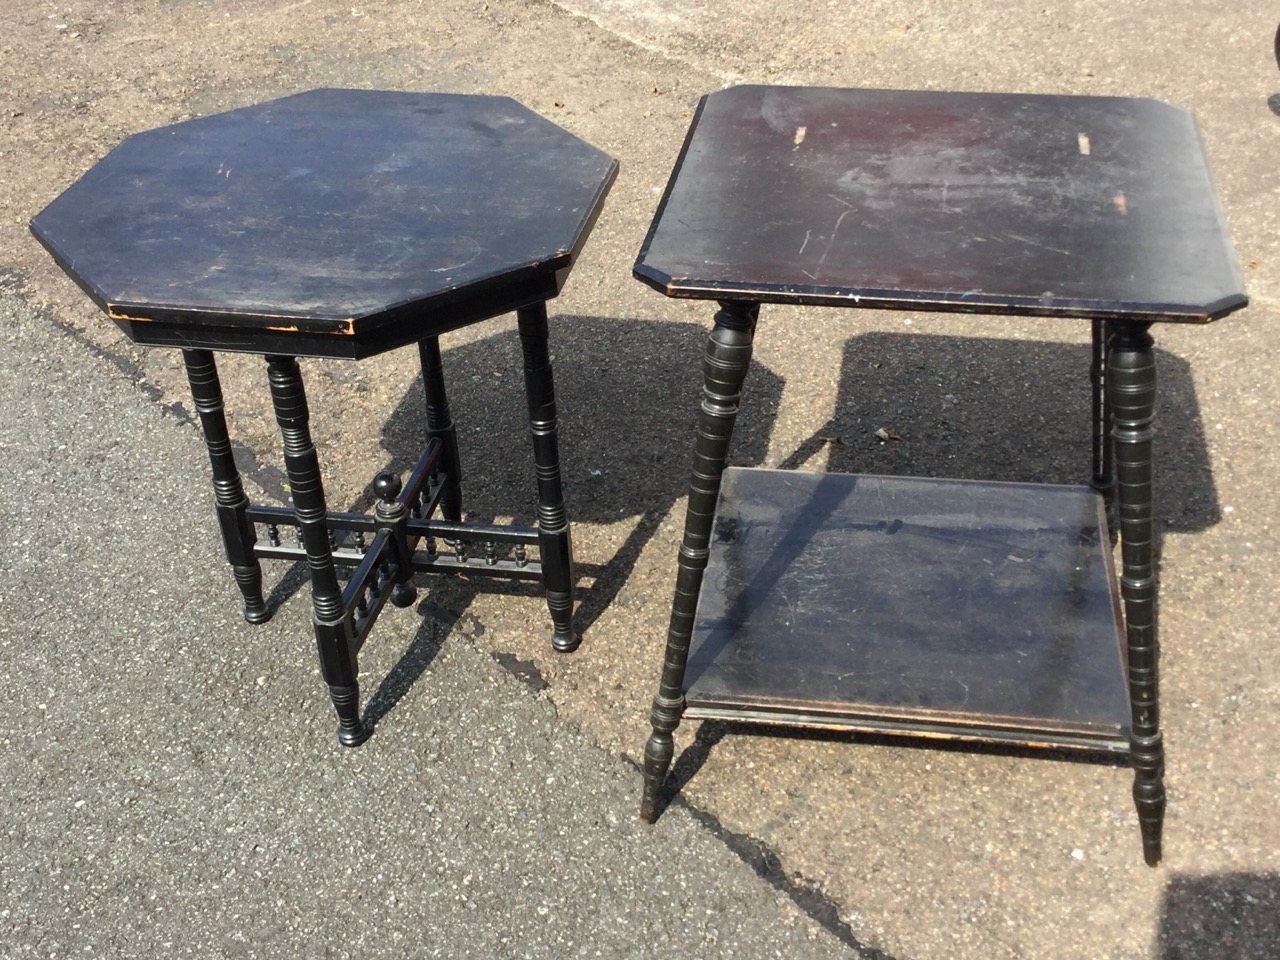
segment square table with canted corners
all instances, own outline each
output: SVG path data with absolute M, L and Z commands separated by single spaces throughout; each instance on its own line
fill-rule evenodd
M 642 820 L 655 819 L 681 716 L 900 734 L 1128 756 L 1146 860 L 1159 861 L 1165 798 L 1157 686 L 1156 586 L 1151 495 L 1155 371 L 1151 328 L 1156 322 L 1209 323 L 1246 305 L 1241 279 L 1192 117 L 1159 101 L 1129 98 L 746 86 L 709 94 L 700 104 L 634 269 L 634 276 L 668 296 L 719 302 L 703 363 L 704 386 L 666 655 L 646 751 Z M 759 314 L 763 303 L 1039 317 L 1046 323 L 1089 322 L 1092 329 L 1092 406 L 1093 470 L 1089 486 L 1063 486 L 726 468 Z M 1112 510 L 1118 520 L 1119 578 L 1112 566 Z

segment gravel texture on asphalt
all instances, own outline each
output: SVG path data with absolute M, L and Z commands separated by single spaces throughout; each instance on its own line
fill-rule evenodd
M 341 749 L 332 735 L 334 719 L 313 659 L 305 587 L 266 625 L 254 629 L 238 617 L 238 597 L 218 549 L 201 443 L 195 426 L 150 402 L 125 375 L 9 293 L 0 294 L 0 454 L 6 467 L 0 498 L 7 584 L 0 605 L 0 672 L 8 702 L 0 728 L 0 956 L 484 957 L 833 957 L 849 950 L 679 807 L 652 830 L 629 816 L 639 782 L 634 769 L 566 729 L 548 700 L 435 618 L 388 608 L 372 642 L 391 652 L 391 668 L 368 678 L 369 708 L 386 732 L 355 751 Z

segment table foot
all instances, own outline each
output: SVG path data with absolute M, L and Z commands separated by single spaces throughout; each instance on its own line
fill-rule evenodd
M 359 712 L 359 688 L 357 683 L 349 686 L 329 686 L 330 695 L 339 719 L 338 736 L 339 742 L 345 747 L 354 747 L 363 744 L 372 735 L 372 729 L 363 722 Z
M 643 769 L 644 781 L 643 793 L 639 813 L 640 822 L 653 824 L 658 817 L 662 790 L 674 755 L 674 740 L 672 734 L 679 721 L 679 708 L 673 711 L 663 710 L 663 719 L 658 719 L 656 715 L 660 708 L 656 703 L 654 709 L 654 726 L 660 723 L 665 727 L 669 726 L 670 730 L 655 730 L 646 744 Z
M 648 824 L 657 819 L 660 793 L 673 756 L 673 734 L 679 723 L 684 705 L 683 687 L 697 603 L 708 558 L 715 509 L 750 360 L 759 305 L 725 301 L 715 316 L 715 324 L 706 344 L 703 363 L 703 397 L 697 430 L 683 538 L 678 557 L 677 581 L 670 620 L 663 673 L 651 713 L 653 731 L 645 751 L 645 784 L 639 817 Z
M 551 640 L 551 645 L 556 652 L 563 653 L 570 653 L 575 651 L 581 643 L 581 635 L 570 628 L 562 632 L 553 629 Z M 548 605 L 554 601 L 548 595 Z M 571 606 L 571 600 L 567 605 Z
M 273 612 L 267 605 L 262 593 L 263 578 L 260 566 L 233 566 L 233 574 L 244 598 L 244 617 L 247 622 L 256 625 L 266 623 L 271 619 Z
M 1157 733 L 1153 738 L 1132 738 L 1131 754 L 1135 772 L 1133 794 L 1138 815 L 1145 861 L 1150 866 L 1156 866 L 1162 858 L 1162 832 L 1166 801 L 1163 779 L 1163 748 L 1161 735 Z
M 574 597 L 572 585 L 572 569 L 571 548 L 567 530 L 561 535 L 548 536 L 540 530 L 539 535 L 543 582 L 547 604 L 553 626 L 551 638 L 552 649 L 562 653 L 573 652 L 579 645 L 582 639 L 572 624 Z

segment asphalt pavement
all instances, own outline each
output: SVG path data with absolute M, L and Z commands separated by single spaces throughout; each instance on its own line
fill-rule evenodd
M 6 466 L 0 508 L 6 559 L 0 614 L 0 675 L 8 702 L 0 724 L 0 930 L 0 957 L 660 957 L 836 957 L 851 948 L 803 906 L 683 808 L 673 808 L 661 833 L 644 827 L 630 814 L 640 781 L 634 768 L 565 728 L 548 699 L 435 617 L 387 608 L 376 639 L 394 664 L 369 692 L 378 733 L 358 751 L 337 748 L 331 706 L 315 665 L 304 595 L 262 627 L 245 624 L 219 552 L 199 431 L 189 418 L 155 404 L 132 376 L 7 291 L 0 294 L 0 457 Z
M 1273 960 L 1280 955 L 1280 675 L 1275 490 L 1280 487 L 1280 184 L 1274 6 L 1261 0 L 1071 3 L 707 0 L 112 0 L 9 0 L 0 48 L 0 566 L 0 957 L 141 956 L 875 956 L 909 960 Z M 1157 324 L 1156 510 L 1160 539 L 1161 698 L 1169 797 L 1163 864 L 1144 865 L 1126 767 L 880 739 L 684 723 L 677 734 L 677 799 L 652 828 L 636 824 L 640 761 L 669 618 L 708 305 L 667 300 L 629 274 L 700 95 L 734 82 L 1155 97 L 1194 114 L 1239 257 L 1251 306 L 1211 326 Z M 204 457 L 178 352 L 130 344 L 30 237 L 26 222 L 128 134 L 320 86 L 508 95 L 620 160 L 620 175 L 562 295 L 549 305 L 567 496 L 579 569 L 581 648 L 566 658 L 548 647 L 545 605 L 535 590 L 483 592 L 457 582 L 430 585 L 413 610 L 386 609 L 360 661 L 374 737 L 357 751 L 340 750 L 313 645 L 304 577 L 269 564 L 275 619 L 249 628 L 218 544 Z M 1064 483 L 1088 480 L 1088 329 L 1066 321 L 764 307 L 732 455 L 734 465 Z M 448 334 L 442 348 L 463 452 L 468 509 L 483 517 L 533 517 L 533 487 L 513 322 L 507 317 Z M 419 453 L 421 387 L 412 349 L 357 362 L 303 362 L 331 504 L 356 505 L 379 468 L 404 468 Z M 256 500 L 282 497 L 279 440 L 258 358 L 219 357 L 235 449 Z

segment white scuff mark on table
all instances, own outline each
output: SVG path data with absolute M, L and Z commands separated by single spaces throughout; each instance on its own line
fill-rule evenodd
M 1084 156 L 1089 156 L 1091 152 L 1091 146 L 1089 138 L 1083 131 L 1078 134 L 1078 145 L 1080 154 Z
M 853 207 L 847 207 L 839 216 L 832 229 L 831 234 L 823 253 L 818 262 L 815 270 L 820 272 L 827 258 L 834 243 L 840 227 L 844 219 L 853 211 Z
M 1127 215 L 1127 201 L 1123 191 L 1117 191 L 1113 198 L 1113 204 L 1119 213 L 1123 215 Z
M 807 127 L 802 125 L 796 128 L 793 142 L 797 148 L 802 144 L 805 139 L 807 132 Z
M 811 235 L 811 230 L 807 230 L 804 240 L 800 249 L 798 252 L 798 255 L 802 255 L 810 239 Z
M 1068 256 L 1072 255 L 1071 251 L 1061 248 L 1052 246 L 1043 242 L 1019 234 L 1009 233 L 1009 238 L 1028 245 L 1038 247 Z
M 458 270 L 464 268 L 476 260 L 482 252 L 482 245 L 473 238 L 464 235 L 454 245 L 454 253 L 458 254 L 452 260 L 437 268 L 429 268 L 429 272 L 442 273 Z M 452 276 L 448 279 L 452 281 Z

